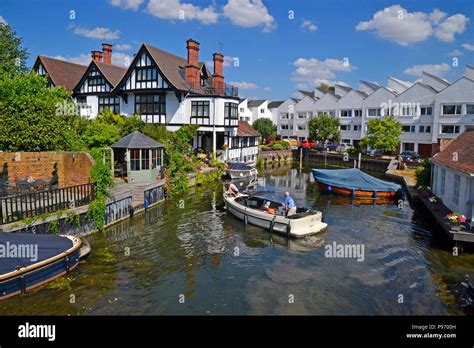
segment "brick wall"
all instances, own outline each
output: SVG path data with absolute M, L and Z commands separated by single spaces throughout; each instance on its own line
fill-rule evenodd
M 0 172 L 2 171 L 4 163 L 8 163 L 8 175 L 9 185 L 14 186 L 17 179 L 28 177 L 30 176 L 35 179 L 47 180 L 51 180 L 55 162 L 57 162 L 58 175 L 59 179 L 59 187 L 72 186 L 89 182 L 89 177 L 94 161 L 88 153 L 84 152 L 18 152 L 14 153 L 6 152 L 0 152 Z

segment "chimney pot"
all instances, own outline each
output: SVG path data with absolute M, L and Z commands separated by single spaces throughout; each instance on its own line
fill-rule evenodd
M 104 62 L 106 64 L 112 64 L 112 53 L 113 47 L 112 45 L 107 43 L 103 43 L 102 46 Z
M 91 51 L 91 57 L 93 61 L 100 62 L 102 61 L 102 52 L 100 51 Z

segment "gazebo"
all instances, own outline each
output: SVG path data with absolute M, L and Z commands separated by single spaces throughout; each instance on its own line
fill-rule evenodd
M 131 183 L 146 182 L 151 182 L 156 181 L 160 177 L 163 164 L 163 145 L 138 131 L 134 131 L 110 146 L 112 149 L 112 159 L 114 174 L 115 177 L 126 177 L 127 182 Z

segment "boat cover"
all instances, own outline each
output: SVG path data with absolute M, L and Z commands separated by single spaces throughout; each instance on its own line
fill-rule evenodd
M 243 170 L 247 171 L 255 169 L 254 168 L 244 163 L 234 162 L 229 162 L 227 165 L 227 169 L 234 170 Z
M 378 192 L 396 192 L 401 190 L 401 185 L 381 180 L 371 176 L 354 167 L 350 169 L 338 169 L 334 170 L 316 169 L 312 169 L 313 175 L 315 180 L 327 185 L 345 188 L 351 190 L 377 191 Z
M 73 246 L 73 242 L 68 238 L 55 235 L 46 234 L 12 233 L 0 232 L 0 275 L 8 273 L 23 267 L 29 266 L 42 261 L 48 259 L 68 250 Z M 19 253 L 20 248 L 24 251 Z M 14 257 L 17 256 L 24 256 L 22 257 Z

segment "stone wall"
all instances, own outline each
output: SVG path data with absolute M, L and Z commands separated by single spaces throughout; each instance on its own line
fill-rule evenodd
M 0 152 L 0 173 L 2 170 L 5 162 L 8 164 L 8 177 L 9 185 L 14 186 L 17 179 L 31 177 L 36 180 L 40 179 L 50 182 L 55 163 L 57 163 L 59 182 L 59 187 L 65 187 L 88 183 L 91 169 L 94 163 L 93 158 L 87 152 L 18 152 L 14 153 L 8 152 Z

